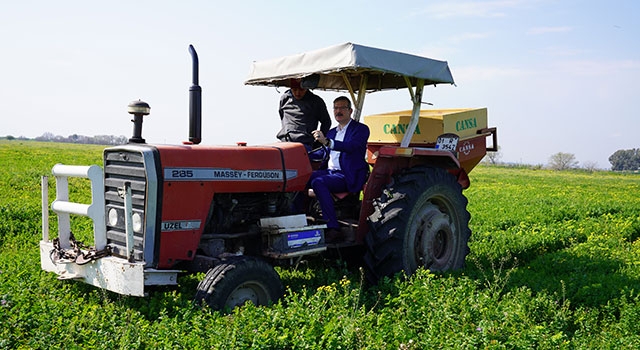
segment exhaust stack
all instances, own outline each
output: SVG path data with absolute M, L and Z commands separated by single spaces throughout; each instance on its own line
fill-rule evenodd
M 193 45 L 189 45 L 189 50 L 192 57 L 192 85 L 189 89 L 189 143 L 198 144 L 201 142 L 201 87 L 198 85 L 199 67 L 198 57 Z

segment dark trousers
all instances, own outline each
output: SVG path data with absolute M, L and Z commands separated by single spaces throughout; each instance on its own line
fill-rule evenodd
M 320 170 L 314 171 L 310 179 L 310 184 L 321 207 L 323 217 L 327 222 L 327 228 L 339 228 L 333 201 L 331 193 L 347 192 L 347 186 L 344 174 L 341 171 L 324 169 Z

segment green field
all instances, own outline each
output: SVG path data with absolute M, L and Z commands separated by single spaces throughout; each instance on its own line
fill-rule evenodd
M 433 274 L 422 270 L 409 279 L 388 279 L 375 286 L 365 286 L 359 270 L 340 261 L 316 258 L 291 267 L 277 269 L 287 289 L 282 301 L 270 307 L 245 306 L 227 315 L 193 306 L 192 299 L 200 276 L 183 276 L 178 288 L 156 288 L 147 298 L 124 297 L 77 282 L 56 280 L 56 275 L 40 271 L 38 243 L 41 237 L 40 176 L 50 173 L 53 164 L 101 164 L 102 146 L 11 141 L 0 141 L 0 349 L 100 348 L 107 349 L 188 348 L 237 349 L 307 349 L 552 348 L 581 349 L 589 348 L 640 349 L 640 175 L 605 172 L 559 172 L 519 168 L 479 167 L 470 174 L 472 185 L 465 193 L 469 200 L 472 235 L 466 269 L 450 274 Z M 91 228 L 82 220 L 72 229 L 80 235 Z M 71 197 L 87 198 L 88 192 L 72 192 Z M 87 184 L 78 181 L 81 190 L 88 191 Z

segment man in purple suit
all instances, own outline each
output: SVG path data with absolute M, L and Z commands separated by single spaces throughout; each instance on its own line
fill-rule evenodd
M 365 159 L 367 142 L 370 134 L 369 127 L 351 118 L 352 110 L 350 100 L 344 96 L 340 96 L 333 101 L 333 113 L 338 126 L 329 130 L 326 137 L 320 129 L 313 132 L 314 139 L 326 146 L 331 151 L 328 161 L 323 164 L 320 169 L 313 172 L 309 182 L 321 207 L 323 217 L 327 222 L 326 241 L 330 243 L 340 241 L 342 237 L 338 223 L 331 193 L 348 192 L 357 192 L 361 191 L 369 173 L 369 166 Z

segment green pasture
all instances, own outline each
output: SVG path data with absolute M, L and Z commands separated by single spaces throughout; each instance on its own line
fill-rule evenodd
M 0 141 L 0 349 L 177 349 L 181 348 L 198 349 L 478 349 L 549 349 L 640 349 L 640 175 L 605 172 L 567 172 L 478 166 L 470 175 L 472 186 L 464 193 L 469 199 L 472 235 L 466 269 L 441 275 L 422 270 L 411 277 L 388 279 L 373 287 L 365 284 L 358 266 L 320 257 L 278 269 L 287 291 L 281 302 L 269 307 L 244 306 L 228 315 L 194 306 L 192 300 L 200 276 L 182 276 L 178 288 L 158 287 L 145 298 L 125 297 L 74 281 L 59 281 L 54 274 L 41 272 L 38 243 L 41 237 L 40 177 L 50 173 L 53 164 L 101 164 L 102 146 L 10 141 Z M 88 183 L 74 180 L 71 197 L 88 200 Z M 80 220 L 72 228 L 79 237 L 91 237 L 89 224 Z M 55 233 L 55 221 L 52 217 L 51 226 Z M 55 181 L 49 180 L 53 193 Z

